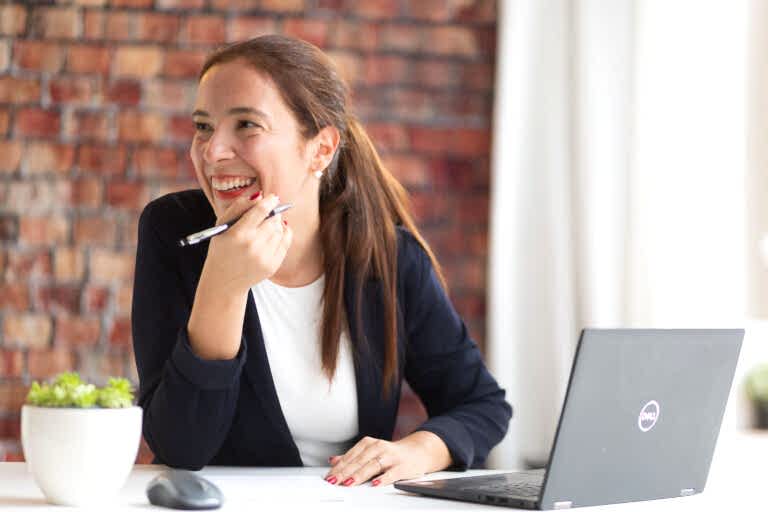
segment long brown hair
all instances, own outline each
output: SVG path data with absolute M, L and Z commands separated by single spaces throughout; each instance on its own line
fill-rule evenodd
M 388 396 L 398 376 L 397 331 L 397 240 L 396 225 L 403 225 L 424 248 L 444 288 L 445 283 L 440 267 L 433 253 L 420 234 L 412 218 L 408 196 L 404 188 L 384 166 L 373 144 L 361 124 L 347 111 L 348 89 L 330 59 L 318 48 L 304 41 L 279 35 L 268 35 L 222 47 L 207 57 L 200 73 L 199 79 L 214 65 L 242 59 L 272 80 L 298 121 L 305 139 L 310 139 L 326 126 L 336 126 L 341 136 L 336 155 L 322 177 L 319 202 L 320 214 L 320 231 L 325 279 L 322 331 L 322 367 L 329 379 L 334 376 L 345 317 L 344 292 L 346 271 L 350 269 L 356 283 L 355 298 L 359 313 L 363 284 L 368 279 L 377 279 L 381 287 L 381 296 L 384 308 L 384 356 L 383 379 L 384 396 Z M 343 257 L 328 257 L 337 253 L 343 249 Z M 362 343 L 362 331 L 357 333 Z

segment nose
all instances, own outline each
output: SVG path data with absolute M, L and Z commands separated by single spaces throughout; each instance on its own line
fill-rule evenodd
M 208 164 L 214 164 L 220 161 L 232 158 L 234 155 L 230 140 L 224 132 L 220 130 L 215 130 L 206 142 L 204 146 L 203 157 Z

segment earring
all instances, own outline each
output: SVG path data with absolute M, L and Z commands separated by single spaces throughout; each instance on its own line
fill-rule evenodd
M 323 174 L 323 170 L 317 170 L 314 172 L 314 176 L 318 179 L 320 179 L 321 178 Z

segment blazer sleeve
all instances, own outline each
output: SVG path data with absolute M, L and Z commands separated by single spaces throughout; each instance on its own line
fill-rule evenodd
M 428 256 L 415 239 L 406 234 L 406 269 L 404 287 L 404 318 L 407 343 L 405 358 L 405 378 L 424 403 L 429 417 L 417 430 L 429 431 L 439 436 L 449 448 L 453 463 L 450 469 L 459 470 L 482 466 L 491 448 L 501 441 L 506 433 L 513 410 L 505 399 L 505 392 L 487 370 L 477 345 L 470 337 L 464 323 L 455 310 L 441 285 Z
M 137 249 L 132 308 L 133 341 L 140 386 L 138 403 L 143 409 L 143 433 L 158 462 L 174 467 L 196 470 L 209 463 L 224 442 L 232 422 L 238 398 L 239 383 L 246 354 L 246 343 L 241 343 L 240 351 L 234 359 L 223 361 L 202 360 L 191 350 L 186 326 L 193 299 L 185 290 L 176 247 L 168 235 L 163 238 L 158 227 L 168 223 L 168 214 L 156 201 L 146 207 L 139 220 Z

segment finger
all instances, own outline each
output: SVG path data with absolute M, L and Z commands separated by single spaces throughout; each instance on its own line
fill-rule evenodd
M 246 211 L 238 223 L 243 222 L 246 224 L 257 226 L 261 225 L 264 221 L 271 219 L 271 217 L 268 219 L 269 212 L 275 208 L 279 203 L 279 197 L 273 194 L 271 194 L 265 197 L 256 199 L 251 208 Z
M 384 456 L 382 454 L 374 455 L 375 451 L 373 449 L 364 453 L 355 461 L 358 465 L 356 470 L 343 482 L 343 485 L 359 485 L 368 481 L 374 477 L 378 476 L 385 472 Z
M 235 199 L 224 211 L 217 219 L 216 223 L 221 224 L 229 222 L 237 218 L 253 206 L 255 201 L 261 198 L 261 190 L 255 194 L 250 196 L 241 196 Z
M 403 478 L 400 474 L 399 467 L 395 466 L 381 475 L 373 479 L 371 485 L 375 487 L 390 485 L 400 480 L 419 477 L 424 475 L 415 475 Z
M 343 455 L 338 458 L 335 465 L 331 469 L 326 476 L 326 480 L 334 476 L 338 479 L 343 473 L 349 461 L 353 459 L 367 447 L 374 439 L 369 437 L 365 437 L 359 441 Z M 343 483 L 343 480 L 338 481 Z
M 284 223 L 284 228 L 283 235 L 280 241 L 276 250 L 275 257 L 281 262 L 283 261 L 292 242 L 293 235 L 293 231 Z

